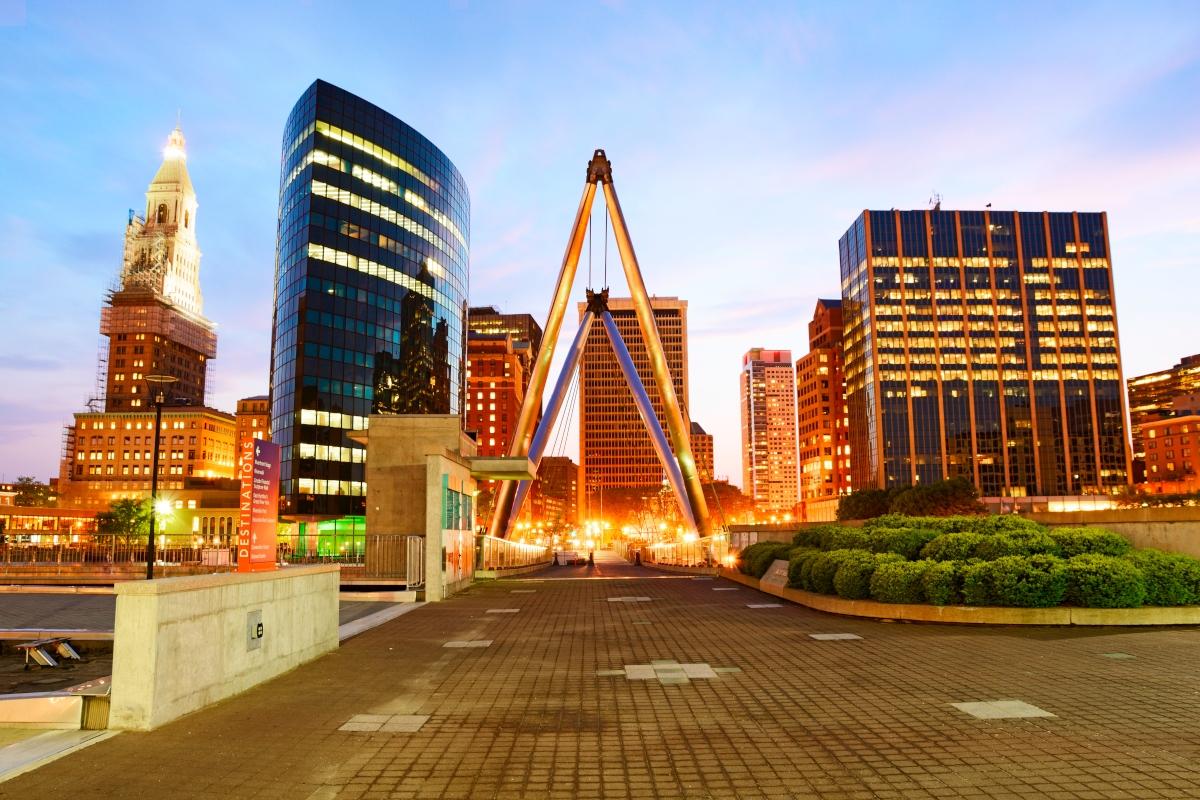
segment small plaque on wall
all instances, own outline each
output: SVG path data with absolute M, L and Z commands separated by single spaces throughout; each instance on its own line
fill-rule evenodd
M 262 620 L 262 611 L 261 609 L 248 612 L 247 623 L 247 649 L 251 650 L 260 649 L 264 634 L 264 628 Z

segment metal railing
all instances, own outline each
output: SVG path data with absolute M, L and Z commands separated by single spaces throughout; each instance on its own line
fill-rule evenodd
M 498 570 L 547 563 L 552 559 L 549 546 L 519 542 L 483 535 L 477 537 L 477 558 L 478 570 Z
M 729 546 L 728 534 L 718 533 L 709 537 L 699 538 L 689 541 L 664 542 L 651 545 L 647 549 L 645 558 L 651 563 L 673 566 L 704 567 L 729 566 L 732 562 L 732 552 Z
M 30 565 L 146 564 L 146 543 L 139 544 L 97 541 L 54 544 L 8 544 L 0 547 L 0 563 L 11 565 Z M 230 565 L 234 558 L 230 548 L 161 546 L 155 548 L 156 564 L 191 564 Z

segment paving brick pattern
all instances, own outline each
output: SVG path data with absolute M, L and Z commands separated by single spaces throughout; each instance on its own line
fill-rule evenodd
M 241 696 L 147 734 L 122 734 L 2 785 L 0 797 L 51 796 L 212 798 L 245 797 L 356 800 L 360 798 L 1069 798 L 1194 798 L 1200 796 L 1200 641 L 1196 629 L 1015 629 L 889 624 L 836 617 L 790 605 L 769 611 L 746 608 L 746 593 L 714 593 L 711 583 L 679 579 L 545 581 L 535 594 L 513 595 L 529 583 L 503 581 L 480 585 L 449 601 L 427 606 L 348 641 L 340 650 Z M 714 675 L 690 681 L 633 680 L 613 674 L 629 665 L 663 665 L 711 664 Z M 951 704 L 1017 699 L 1055 717 L 976 719 Z M 351 719 L 409 718 L 428 716 L 417 732 L 340 731 Z M 446 641 L 493 640 L 489 648 L 444 648 Z M 813 633 L 855 633 L 859 640 L 816 641 Z M 611 596 L 650 596 L 652 603 L 608 603 Z M 488 615 L 488 608 L 520 606 L 520 614 Z M 1126 661 L 1103 657 L 1115 651 L 1137 656 Z

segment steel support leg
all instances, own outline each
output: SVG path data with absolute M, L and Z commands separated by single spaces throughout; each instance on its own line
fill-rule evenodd
M 591 179 L 592 169 L 590 164 L 588 180 L 584 190 L 564 256 L 538 354 L 533 368 L 517 422 L 509 452 L 510 456 L 523 456 L 528 454 L 542 396 L 547 382 L 554 349 L 569 301 L 596 191 L 595 182 Z M 499 538 L 508 529 L 509 515 L 517 482 L 505 480 L 497 488 L 489 534 Z
M 680 468 L 671 451 L 670 446 L 654 411 L 652 403 L 638 374 L 630 354 L 610 313 L 606 310 L 601 317 L 617 360 L 634 399 L 635 404 L 674 492 L 681 512 L 690 530 L 696 529 L 696 521 L 686 493 Z
M 543 455 L 546 445 L 553 430 L 577 368 L 595 317 L 594 313 L 589 310 L 582 317 L 579 329 L 568 351 L 555 388 L 532 440 L 528 456 L 533 463 L 535 475 Z M 523 480 L 518 483 L 506 529 L 502 534 L 507 538 L 513 523 L 519 517 L 521 509 L 531 486 L 531 481 Z
M 679 404 L 658 333 L 653 311 L 610 174 L 601 181 L 613 228 L 614 234 L 639 324 L 649 355 L 655 381 L 661 394 L 669 433 L 697 529 L 701 536 L 707 536 L 711 531 L 706 502 L 690 444 L 690 427 Z

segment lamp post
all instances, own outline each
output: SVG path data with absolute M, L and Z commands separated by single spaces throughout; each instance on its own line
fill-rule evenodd
M 165 401 L 165 387 L 177 381 L 176 377 L 167 375 L 151 374 L 145 377 L 153 396 L 152 400 L 155 410 L 151 481 L 151 502 L 149 522 L 149 534 L 146 554 L 147 566 L 147 580 L 154 579 L 156 520 L 157 488 L 162 407 Z

